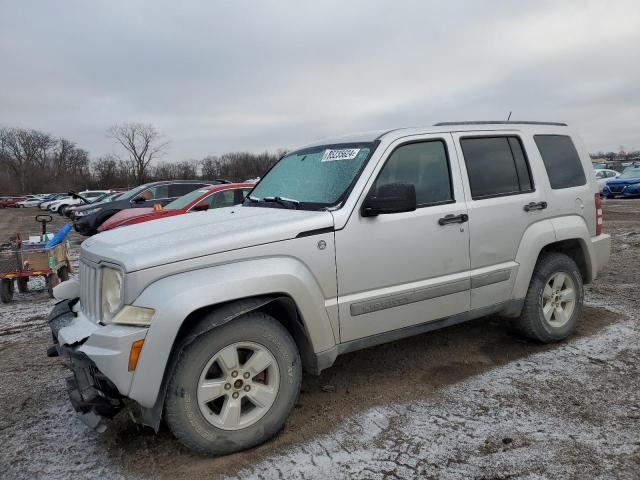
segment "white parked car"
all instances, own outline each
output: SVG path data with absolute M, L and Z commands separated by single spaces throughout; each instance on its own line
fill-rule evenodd
M 69 196 L 65 194 L 54 194 L 53 197 L 49 196 L 44 198 L 48 198 L 48 199 L 38 204 L 39 208 L 43 210 L 47 210 L 49 206 L 50 205 L 55 202 L 56 202 L 61 199 L 66 198 Z
M 64 207 L 81 204 L 87 203 L 80 198 L 75 198 L 72 196 L 68 196 L 61 199 L 57 200 L 50 204 L 47 209 L 53 212 L 57 212 Z M 91 191 L 87 190 L 87 191 L 78 192 L 78 195 L 90 202 L 98 197 L 103 196 L 111 191 L 108 190 L 95 190 Z
M 22 201 L 17 203 L 16 206 L 20 208 L 31 207 L 36 207 L 42 202 L 43 196 L 33 195 L 28 195 L 26 199 Z
M 74 372 L 67 380 L 70 401 L 82 420 L 96 429 L 123 408 L 136 408 L 133 418 L 158 430 L 162 418 L 176 437 L 192 450 L 218 456 L 262 444 L 281 430 L 299 395 L 303 369 L 314 375 L 332 366 L 338 355 L 485 316 L 510 317 L 522 334 L 546 344 L 568 338 L 581 318 L 585 284 L 591 283 L 610 258 L 611 238 L 602 232 L 602 207 L 589 156 L 578 137 L 563 124 L 534 122 L 465 122 L 365 133 L 325 140 L 288 153 L 269 170 L 241 205 L 176 216 L 103 232 L 81 243 L 78 277 L 56 286 L 58 302 L 48 317 L 55 343 L 48 354 L 64 356 L 64 364 Z M 420 377 L 408 362 L 404 374 Z
M 596 169 L 594 171 L 600 193 L 602 191 L 608 181 L 616 178 L 620 176 L 620 172 L 610 169 Z

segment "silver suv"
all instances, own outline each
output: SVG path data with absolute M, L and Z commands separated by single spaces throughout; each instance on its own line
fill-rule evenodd
M 472 122 L 359 134 L 318 142 L 287 154 L 265 175 L 242 205 L 159 220 L 99 234 L 81 244 L 80 278 L 60 284 L 55 293 L 60 300 L 49 317 L 55 343 L 48 354 L 61 355 L 74 373 L 67 381 L 71 402 L 85 423 L 99 429 L 126 404 L 138 421 L 157 430 L 162 418 L 180 441 L 198 452 L 221 455 L 258 445 L 279 432 L 298 397 L 303 370 L 315 375 L 330 367 L 340 354 L 489 315 L 511 318 L 525 335 L 541 342 L 556 342 L 569 336 L 582 313 L 583 285 L 592 281 L 610 258 L 610 237 L 602 232 L 602 210 L 590 160 L 580 141 L 564 124 L 528 122 Z

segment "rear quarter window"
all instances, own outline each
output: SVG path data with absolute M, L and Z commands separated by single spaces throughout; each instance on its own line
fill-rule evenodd
M 571 138 L 563 135 L 534 135 L 534 139 L 543 160 L 552 189 L 560 189 L 586 185 L 586 178 L 580 158 Z

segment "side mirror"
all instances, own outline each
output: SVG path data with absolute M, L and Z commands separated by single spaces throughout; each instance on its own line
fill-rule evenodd
M 362 207 L 361 213 L 363 217 L 376 216 L 380 214 L 388 214 L 414 211 L 417 206 L 415 188 L 414 184 L 395 183 L 397 184 L 387 184 L 381 185 L 375 190 L 371 191 L 365 200 Z
M 192 211 L 205 211 L 209 209 L 209 204 L 206 202 L 201 202 L 192 207 Z

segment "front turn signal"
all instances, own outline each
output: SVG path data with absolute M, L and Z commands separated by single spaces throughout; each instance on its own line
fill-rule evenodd
M 136 369 L 139 357 L 144 344 L 144 340 L 143 339 L 137 340 L 132 343 L 128 364 L 128 371 L 130 372 Z

